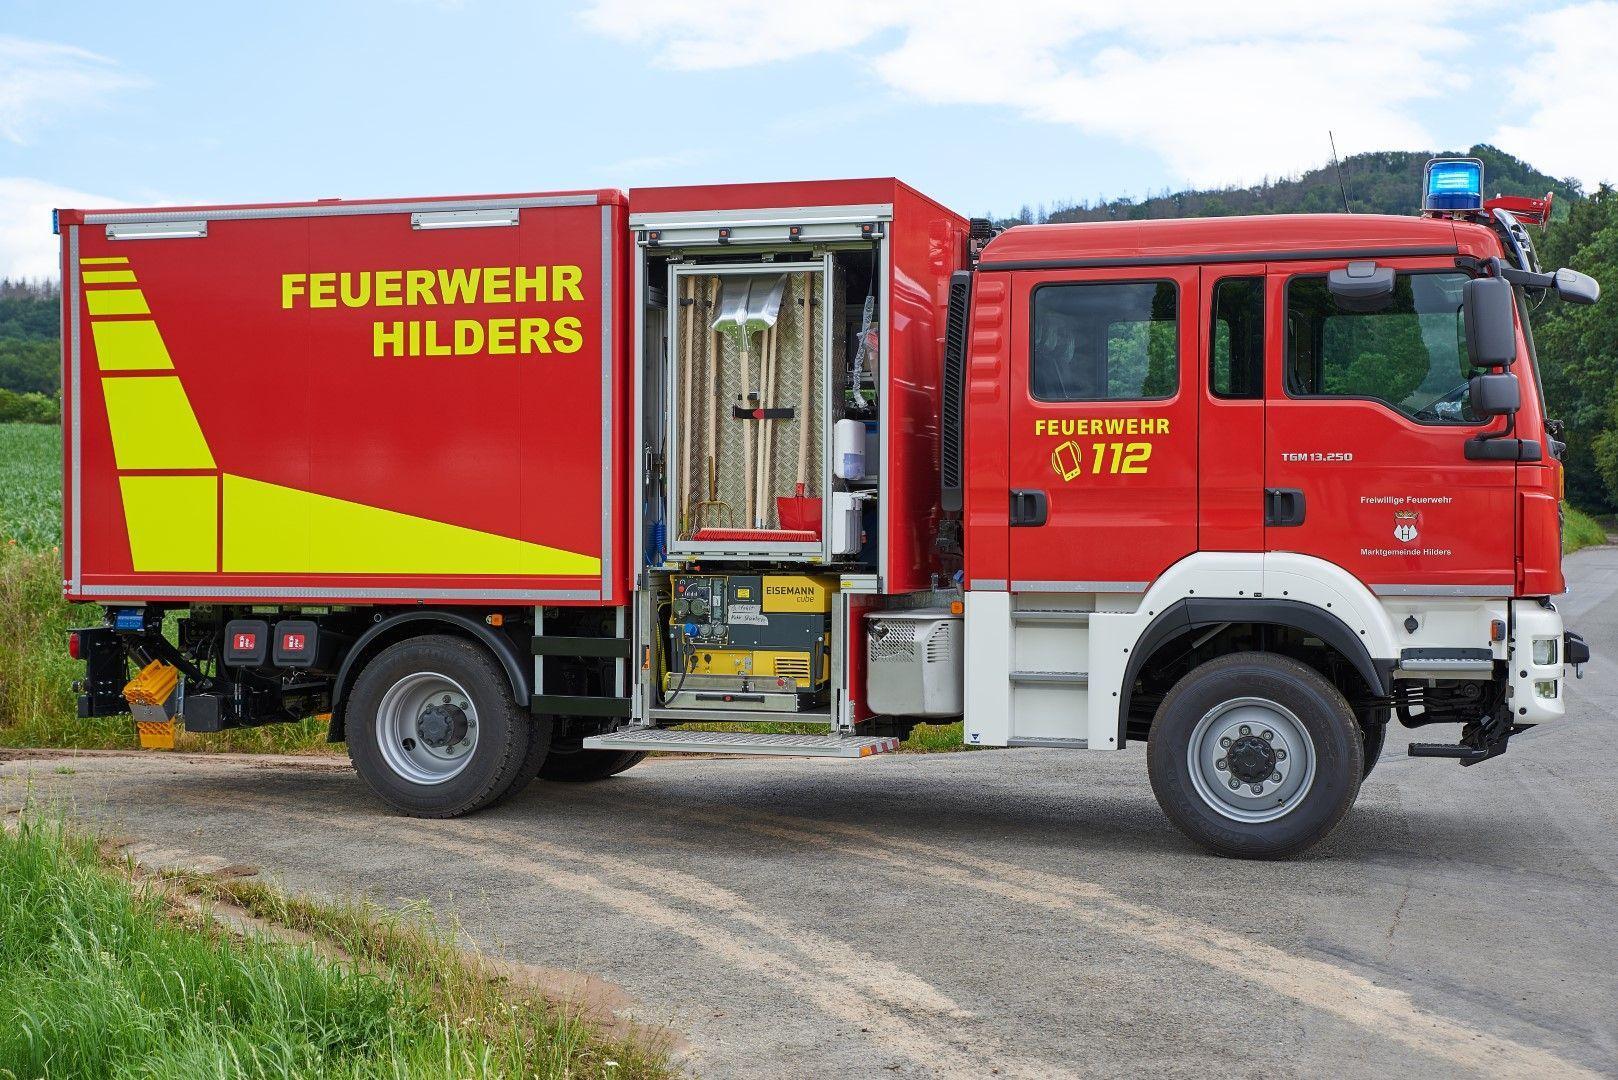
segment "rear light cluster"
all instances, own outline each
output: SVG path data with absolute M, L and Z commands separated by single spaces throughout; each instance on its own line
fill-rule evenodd
M 269 665 L 290 668 L 312 668 L 321 666 L 324 642 L 318 623 L 302 619 L 284 619 L 272 624 L 262 620 L 233 620 L 226 625 L 223 658 L 224 665 L 232 667 L 261 667 Z
M 68 634 L 68 653 L 72 660 L 82 660 L 82 642 L 80 633 L 75 631 Z

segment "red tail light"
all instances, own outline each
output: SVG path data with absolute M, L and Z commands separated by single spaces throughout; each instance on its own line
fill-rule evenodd
M 81 638 L 79 632 L 71 632 L 68 637 L 68 652 L 71 658 L 75 660 L 81 660 Z

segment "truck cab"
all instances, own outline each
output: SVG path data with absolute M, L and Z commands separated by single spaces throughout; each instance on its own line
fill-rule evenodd
M 1183 829 L 1217 849 L 1255 855 L 1290 850 L 1334 816 L 1316 785 L 1324 781 L 1344 807 L 1380 752 L 1388 722 L 1462 725 L 1457 743 L 1413 745 L 1411 753 L 1475 763 L 1502 752 L 1514 731 L 1561 717 L 1563 664 L 1587 655 L 1560 620 L 1559 444 L 1548 434 L 1523 297 L 1538 269 L 1509 257 L 1496 227 L 1454 217 L 1307 215 L 1015 227 L 989 241 L 957 293 L 968 327 L 952 354 L 961 391 L 944 440 L 962 455 L 943 472 L 958 478 L 964 538 L 967 742 L 978 745 L 1060 745 L 1112 750 L 1145 739 L 1159 800 Z M 1333 713 L 1353 720 L 1336 734 L 1310 726 Z

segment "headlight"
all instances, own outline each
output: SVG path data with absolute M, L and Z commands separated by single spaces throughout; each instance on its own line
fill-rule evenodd
M 1536 696 L 1541 699 L 1554 700 L 1557 696 L 1557 680 L 1536 680 L 1534 684 Z
M 1533 663 L 1538 666 L 1548 666 L 1556 664 L 1558 660 L 1558 642 L 1556 638 L 1534 638 L 1532 646 Z

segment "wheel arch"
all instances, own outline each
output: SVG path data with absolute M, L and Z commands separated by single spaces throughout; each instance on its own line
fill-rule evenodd
M 1370 695 L 1380 697 L 1390 693 L 1394 658 L 1375 658 L 1365 643 L 1365 631 L 1356 632 L 1332 611 L 1304 601 L 1276 598 L 1185 597 L 1169 605 L 1152 619 L 1140 636 L 1125 669 L 1119 692 L 1117 746 L 1126 745 L 1129 715 L 1136 682 L 1170 645 L 1200 630 L 1226 626 L 1286 628 L 1318 639 L 1352 668 Z
M 496 658 L 505 674 L 514 698 L 525 710 L 532 695 L 532 677 L 516 644 L 509 636 L 479 621 L 458 612 L 438 610 L 397 612 L 373 624 L 352 645 L 343 659 L 333 685 L 331 715 L 328 728 L 328 742 L 340 742 L 345 740 L 346 710 L 352 685 L 365 665 L 388 646 L 430 633 L 446 634 L 469 640 L 484 647 Z

